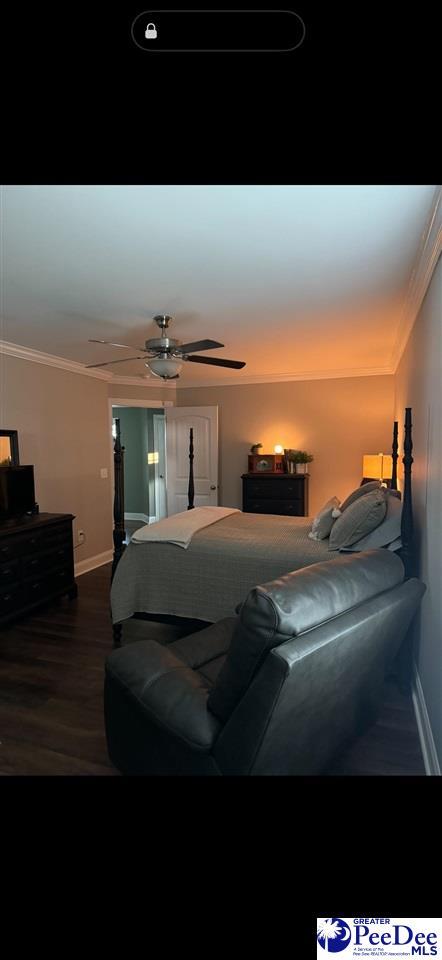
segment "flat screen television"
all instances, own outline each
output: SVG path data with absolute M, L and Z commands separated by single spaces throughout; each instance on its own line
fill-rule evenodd
M 33 511 L 35 504 L 34 469 L 32 465 L 0 466 L 0 521 L 20 517 Z

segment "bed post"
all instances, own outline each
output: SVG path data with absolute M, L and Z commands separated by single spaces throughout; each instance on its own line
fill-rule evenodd
M 415 575 L 416 561 L 413 546 L 413 528 L 411 482 L 411 472 L 413 460 L 412 453 L 412 433 L 411 408 L 406 408 L 405 413 L 404 456 L 402 461 L 404 465 L 404 478 L 403 501 L 401 523 L 401 534 L 402 546 L 399 552 L 405 569 L 405 577 L 409 578 Z M 413 640 L 414 632 L 411 624 L 397 656 L 397 676 L 400 689 L 405 695 L 409 695 L 412 684 L 413 651 Z
M 116 568 L 124 550 L 124 541 L 126 537 L 124 526 L 124 448 L 121 446 L 120 437 L 119 425 L 117 425 L 117 434 L 114 444 L 114 526 L 113 534 L 114 550 L 112 569 L 112 580 L 114 576 Z
M 392 454 L 392 468 L 391 489 L 397 490 L 397 471 L 398 449 L 398 421 L 394 421 L 393 433 Z
M 405 569 L 406 577 L 414 576 L 415 562 L 413 547 L 413 524 L 412 507 L 411 484 L 411 472 L 413 460 L 412 453 L 412 432 L 411 409 L 409 406 L 405 411 L 404 457 L 402 461 L 404 465 L 404 482 L 403 501 L 401 525 L 401 533 L 402 547 L 401 554 Z
M 194 486 L 193 463 L 194 457 L 193 434 L 193 429 L 191 426 L 190 430 L 189 441 L 189 472 L 188 495 L 188 510 L 193 509 L 194 507 Z

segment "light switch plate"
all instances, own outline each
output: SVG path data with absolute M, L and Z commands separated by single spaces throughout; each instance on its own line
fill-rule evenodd
M 100 475 L 102 479 L 104 479 L 108 478 L 108 472 L 107 468 L 101 468 L 100 471 Z

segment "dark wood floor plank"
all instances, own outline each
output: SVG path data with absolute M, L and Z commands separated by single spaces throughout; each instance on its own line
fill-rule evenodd
M 79 594 L 77 600 L 61 599 L 24 620 L 8 626 L 0 635 L 0 776 L 46 775 L 51 776 L 107 776 L 118 775 L 111 765 L 106 750 L 103 714 L 104 660 L 112 648 L 112 633 L 109 609 L 110 564 L 82 576 L 78 580 Z M 394 683 L 390 681 L 385 686 L 384 704 L 378 722 L 329 769 L 328 776 L 380 776 L 425 775 L 411 699 L 400 693 Z M 165 644 L 180 636 L 185 628 L 133 619 L 125 624 L 124 643 L 133 643 L 150 636 Z

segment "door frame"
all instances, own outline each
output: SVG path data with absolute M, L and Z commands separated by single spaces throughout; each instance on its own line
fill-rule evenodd
M 161 418 L 158 414 L 153 413 L 154 450 L 158 448 L 155 443 L 160 425 L 162 421 L 162 426 L 164 446 L 164 470 L 163 485 L 165 493 L 166 509 L 166 517 L 168 516 L 167 507 L 167 465 L 166 442 L 166 417 L 164 414 Z M 159 469 L 160 463 L 154 463 L 154 484 L 155 496 L 156 520 L 159 521 L 159 515 L 157 509 L 157 505 L 159 501 L 160 480 Z
M 131 399 L 116 397 L 108 397 L 108 431 L 110 447 L 110 455 L 109 460 L 111 481 L 110 486 L 112 529 L 114 525 L 113 513 L 114 503 L 114 491 L 115 487 L 114 480 L 114 444 L 112 434 L 113 415 L 112 411 L 114 407 L 136 407 L 148 409 L 172 407 L 176 405 L 173 401 L 165 400 Z

